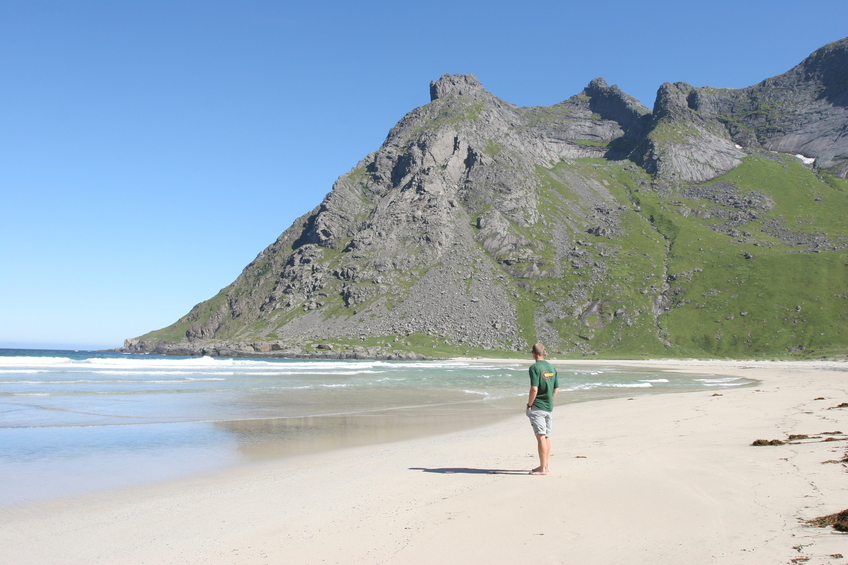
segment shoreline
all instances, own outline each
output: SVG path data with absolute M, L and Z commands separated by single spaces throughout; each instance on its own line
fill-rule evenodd
M 555 364 L 655 367 L 671 371 L 728 373 L 761 382 L 754 387 L 650 395 L 560 405 L 556 407 L 551 476 L 534 478 L 525 473 L 535 465 L 535 442 L 523 414 L 485 427 L 396 443 L 372 445 L 255 464 L 189 479 L 14 508 L 0 513 L 0 544 L 8 563 L 260 563 L 271 562 L 388 563 L 471 562 L 514 563 L 525 559 L 581 563 L 778 563 L 809 556 L 807 563 L 841 563 L 836 554 L 845 554 L 845 535 L 801 522 L 848 509 L 845 462 L 822 464 L 848 456 L 848 436 L 822 434 L 848 430 L 848 408 L 837 407 L 848 400 L 848 363 L 829 361 L 811 362 L 648 360 L 633 361 L 553 360 Z M 778 446 L 752 447 L 754 440 L 786 440 L 792 434 L 810 437 Z
M 340 361 L 329 366 L 338 368 L 352 362 L 353 373 L 374 371 L 376 382 L 409 382 L 400 388 L 378 384 L 364 399 L 362 393 L 343 385 L 335 394 L 342 404 L 318 404 L 298 414 L 276 413 L 223 414 L 218 410 L 205 413 L 205 418 L 165 418 L 139 419 L 124 427 L 119 419 L 87 425 L 51 426 L 4 426 L 0 431 L 0 441 L 10 448 L 0 465 L 0 474 L 7 486 L 0 493 L 0 508 L 168 481 L 256 462 L 370 444 L 389 443 L 481 427 L 512 417 L 526 395 L 526 363 L 477 363 L 450 361 L 417 362 L 397 366 L 369 361 Z M 714 375 L 677 374 L 652 368 L 627 368 L 612 364 L 601 367 L 570 365 L 561 371 L 568 374 L 562 398 L 571 403 L 635 394 L 657 394 L 720 386 L 707 384 Z M 220 378 L 228 379 L 229 360 L 221 362 L 222 376 L 214 367 L 220 363 L 209 359 L 197 365 L 188 359 L 154 360 L 154 370 L 199 370 L 215 389 Z M 436 384 L 434 390 L 407 390 L 416 378 L 403 367 L 415 367 L 428 382 L 453 381 L 455 372 L 478 376 L 462 382 Z M 297 398 L 287 394 L 287 401 L 272 390 L 267 398 L 258 393 L 248 396 L 277 407 L 286 402 L 297 404 Z M 108 410 L 92 395 L 91 412 L 122 414 L 120 405 Z M 103 362 L 107 371 L 111 361 L 92 356 L 92 372 Z M 68 360 L 70 371 L 89 360 L 85 354 L 80 359 Z M 246 363 L 260 374 L 276 365 L 258 361 L 262 368 Z M 119 360 L 121 369 L 134 370 L 145 366 Z M 251 369 L 233 381 L 253 382 Z M 294 364 L 299 367 L 322 367 L 308 362 Z M 38 407 L 40 398 L 32 405 L 24 398 L 25 406 Z M 739 381 L 734 384 L 750 386 L 753 381 Z M 321 402 L 327 402 L 327 392 L 321 392 Z M 77 405 L 80 415 L 90 411 Z M 61 456 L 53 457 L 61 443 Z M 385 371 L 384 380 L 375 375 Z M 343 377 L 336 384 L 348 381 Z
M 702 367 L 714 368 L 718 367 L 739 369 L 746 368 L 772 368 L 784 367 L 798 369 L 828 369 L 848 371 L 848 361 L 826 360 L 781 361 L 771 360 L 748 360 L 722 359 L 718 360 L 702 359 L 666 358 L 631 360 L 584 359 L 559 359 L 550 356 L 545 359 L 553 364 L 566 365 L 570 364 L 579 365 L 616 365 L 638 367 L 648 367 L 665 368 L 672 366 L 677 368 Z M 466 362 L 525 363 L 529 365 L 532 361 L 507 358 L 455 357 L 448 360 Z

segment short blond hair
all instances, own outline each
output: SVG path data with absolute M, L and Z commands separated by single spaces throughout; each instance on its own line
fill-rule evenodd
M 544 345 L 541 343 L 537 343 L 532 347 L 532 352 L 536 355 L 540 357 L 545 357 L 546 355 L 546 351 Z

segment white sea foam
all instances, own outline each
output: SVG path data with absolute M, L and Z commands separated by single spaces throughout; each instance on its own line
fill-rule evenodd
M 32 381 L 23 380 L 19 381 L 6 381 L 0 382 L 0 384 L 7 385 L 31 385 L 46 384 L 50 384 L 52 381 Z M 61 381 L 64 382 L 71 382 L 69 383 L 82 382 L 80 381 Z
M 294 362 L 275 360 L 257 360 L 225 359 L 208 357 L 167 359 L 133 358 L 93 358 L 81 360 L 58 357 L 0 357 L 0 374 L 15 374 L 28 373 L 33 374 L 56 373 L 133 374 L 211 374 L 242 375 L 247 374 L 272 376 L 305 374 L 318 375 L 336 374 L 340 375 L 377 374 L 393 366 L 388 363 L 364 361 L 316 361 Z
M 718 387 L 741 386 L 748 382 L 737 377 L 717 377 L 715 378 L 710 378 L 692 379 L 696 382 L 700 382 L 707 387 Z
M 0 357 L 0 367 L 18 367 L 41 366 L 47 366 L 63 364 L 72 361 L 68 358 L 62 357 L 28 357 L 24 356 L 20 357 L 13 357 Z
M 166 384 L 171 383 L 208 382 L 225 381 L 228 379 L 212 377 L 196 378 L 185 377 L 181 378 L 162 380 L 164 379 L 116 379 L 106 380 L 102 379 L 48 380 L 35 381 L 29 380 L 5 381 L 0 382 L 0 385 L 58 385 L 91 384 L 103 385 L 116 384 Z
M 734 382 L 740 379 L 737 377 L 725 377 L 721 378 L 707 378 L 693 379 L 694 381 L 703 383 L 708 384 L 717 384 Z
M 565 390 L 577 391 L 582 390 L 590 390 L 602 388 L 651 388 L 653 384 L 646 382 L 628 383 L 591 382 L 593 383 L 581 383 Z
M 428 372 L 472 369 L 476 371 L 503 370 L 505 366 L 453 361 L 420 361 L 404 362 L 357 360 L 308 360 L 300 361 L 264 359 L 242 359 L 203 357 L 169 358 L 107 357 L 93 357 L 85 359 L 75 359 L 68 357 L 21 357 L 0 357 L 0 374 L 15 373 L 62 373 L 85 372 L 99 374 L 131 374 L 135 373 L 182 374 L 211 374 L 241 375 L 246 374 L 269 375 L 324 375 L 331 374 L 348 375 L 378 373 L 394 370 L 422 369 Z

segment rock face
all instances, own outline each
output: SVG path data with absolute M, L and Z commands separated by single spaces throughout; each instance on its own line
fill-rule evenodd
M 713 231 L 734 238 L 732 231 L 763 219 L 777 207 L 773 197 L 719 178 L 753 158 L 781 161 L 769 151 L 815 158 L 815 171 L 828 170 L 835 177 L 846 177 L 848 158 L 846 66 L 848 59 L 848 39 L 824 47 L 786 74 L 742 90 L 697 88 L 681 83 L 662 85 L 652 112 L 601 78 L 593 80 L 581 93 L 551 107 L 519 108 L 488 93 L 473 75 L 445 75 L 430 85 L 431 103 L 410 112 L 389 133 L 383 145 L 338 179 L 321 205 L 298 220 L 254 260 L 232 284 L 169 327 L 126 342 L 126 351 L 343 357 L 416 357 L 411 351 L 522 351 L 532 340 L 543 339 L 553 350 L 589 353 L 630 343 L 654 352 L 675 347 L 664 318 L 688 291 L 678 283 L 693 280 L 708 266 L 672 275 L 675 239 L 680 230 L 674 217 L 723 220 Z M 844 250 L 846 238 L 829 232 L 820 242 L 823 250 Z M 772 229 L 787 229 L 784 216 L 770 218 Z M 687 199 L 690 205 L 671 204 L 673 196 Z
M 647 171 L 665 180 L 702 182 L 716 177 L 740 165 L 745 155 L 744 150 L 732 141 L 730 134 L 708 117 L 691 108 L 689 100 L 697 95 L 697 90 L 685 83 L 665 84 L 659 89 L 649 132 L 639 159 Z
M 745 154 L 744 149 L 760 148 L 781 153 L 798 154 L 815 159 L 817 167 L 830 170 L 844 179 L 848 170 L 848 137 L 845 127 L 848 122 L 848 39 L 844 39 L 819 49 L 787 73 L 743 89 L 695 88 L 685 83 L 665 84 L 660 88 L 654 108 L 654 117 L 647 150 L 642 156 L 645 167 L 651 172 L 688 181 L 706 181 L 737 166 Z M 673 138 L 667 129 L 681 133 L 682 137 Z M 683 127 L 666 128 L 670 124 Z

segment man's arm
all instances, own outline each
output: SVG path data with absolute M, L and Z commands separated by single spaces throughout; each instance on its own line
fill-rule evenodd
M 533 404 L 537 396 L 538 392 L 538 386 L 531 385 L 529 390 L 528 397 L 527 408 L 530 408 Z

